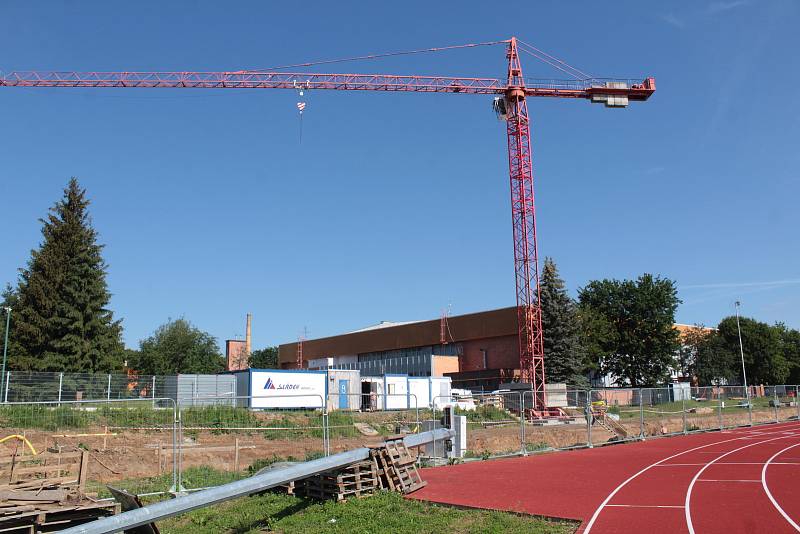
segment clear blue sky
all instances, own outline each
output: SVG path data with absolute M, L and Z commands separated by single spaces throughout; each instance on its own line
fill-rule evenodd
M 134 346 L 169 317 L 183 316 L 222 340 L 243 334 L 245 312 L 254 312 L 254 347 L 294 340 L 306 326 L 310 337 L 329 335 L 385 320 L 433 319 L 450 303 L 454 314 L 514 305 L 514 286 L 504 127 L 491 112 L 491 97 L 460 95 L 310 92 L 302 144 L 298 143 L 297 95 L 290 91 L 1 89 L 0 282 L 12 281 L 40 239 L 39 221 L 73 175 L 90 191 L 95 226 L 106 246 L 113 311 L 124 320 L 126 344 Z M 649 102 L 614 111 L 584 101 L 531 99 L 541 256 L 554 257 L 572 293 L 591 279 L 633 277 L 648 271 L 675 279 L 680 287 L 679 322 L 714 325 L 740 298 L 746 315 L 800 327 L 800 209 L 800 102 L 795 93 L 800 84 L 800 4 L 794 0 L 622 2 L 600 6 L 561 2 L 522 2 L 510 12 L 487 2 L 382 2 L 49 1 L 6 0 L 0 4 L 0 70 L 233 70 L 372 53 L 502 39 L 515 35 L 597 76 L 656 76 L 658 91 Z M 501 76 L 506 63 L 501 46 L 332 66 L 319 71 Z M 526 76 L 559 77 L 559 72 L 524 56 Z

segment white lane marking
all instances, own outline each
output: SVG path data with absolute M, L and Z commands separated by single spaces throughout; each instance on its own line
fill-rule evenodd
M 759 480 L 738 480 L 731 478 L 698 478 L 697 481 L 700 482 L 762 482 Z
M 612 507 L 635 508 L 661 508 L 678 509 L 682 509 L 685 507 L 681 505 L 646 505 L 624 504 L 610 504 L 605 507 Z
M 604 507 L 608 506 L 608 502 L 626 485 L 640 475 L 652 468 L 660 465 L 664 462 L 684 454 L 707 447 L 738 440 L 742 438 L 732 438 L 727 440 L 716 442 L 686 450 L 665 458 L 646 467 L 628 478 L 615 488 L 597 508 L 587 524 L 586 528 L 583 530 L 583 534 L 589 534 L 593 525 L 602 511 Z
M 725 453 L 709 462 L 697 472 L 690 483 L 686 493 L 685 502 L 685 515 L 688 529 L 690 534 L 695 534 L 691 516 L 690 500 L 694 486 L 700 476 L 707 468 L 716 463 L 716 461 L 741 450 L 766 443 L 782 439 L 786 439 L 789 437 L 781 435 L 777 437 L 760 441 L 743 446 Z
M 754 465 L 763 466 L 765 462 L 717 462 L 716 465 Z M 663 464 L 656 466 L 659 467 L 686 466 L 702 466 L 706 463 L 671 463 L 669 464 Z M 800 465 L 800 462 L 772 462 L 771 465 Z
M 766 472 L 769 465 L 777 465 L 771 461 L 784 452 L 793 448 L 800 446 L 800 442 L 785 448 L 777 453 L 767 460 L 762 469 L 761 477 L 762 487 L 773 505 L 784 518 L 800 533 L 800 526 L 786 513 L 773 496 L 766 482 Z

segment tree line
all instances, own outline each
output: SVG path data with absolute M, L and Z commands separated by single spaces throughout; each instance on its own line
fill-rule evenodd
M 102 256 L 103 245 L 98 243 L 98 235 L 92 224 L 86 192 L 73 177 L 68 183 L 61 197 L 41 220 L 42 241 L 32 252 L 25 267 L 21 268 L 15 285 L 6 284 L 0 307 L 11 307 L 7 369 L 22 371 L 53 371 L 73 373 L 120 373 L 127 367 L 144 374 L 215 373 L 224 370 L 225 363 L 216 338 L 198 328 L 184 318 L 170 319 L 156 329 L 152 335 L 140 341 L 138 350 L 126 349 L 122 340 L 123 326 L 109 308 L 110 294 L 106 280 L 108 267 Z M 277 364 L 277 347 L 270 347 L 252 352 L 251 359 L 260 366 Z M 4 338 L 5 320 L 0 323 L 0 339 Z
M 739 345 L 739 330 L 734 316 L 724 318 L 715 330 L 696 325 L 682 336 L 675 327 L 675 313 L 680 302 L 675 281 L 645 273 L 634 280 L 608 279 L 590 282 L 578 291 L 577 300 L 570 297 L 552 259 L 546 258 L 540 283 L 546 378 L 551 382 L 563 382 L 579 387 L 588 386 L 588 377 L 609 375 L 618 386 L 651 387 L 669 383 L 673 369 L 683 379 L 699 385 L 744 383 L 740 354 L 744 352 L 745 370 L 749 384 L 795 384 L 800 382 L 800 332 L 781 323 L 769 325 L 751 318 L 740 318 L 743 352 Z

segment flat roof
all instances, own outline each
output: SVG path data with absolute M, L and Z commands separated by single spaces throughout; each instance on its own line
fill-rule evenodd
M 366 353 L 436 345 L 441 344 L 441 318 L 424 321 L 415 321 L 398 323 L 384 322 L 356 331 L 323 338 L 307 340 L 303 341 L 303 357 L 305 361 L 326 357 L 349 356 Z M 448 317 L 448 342 L 456 343 L 469 340 L 517 335 L 517 306 Z M 296 362 L 297 348 L 297 341 L 279 346 L 279 364 Z

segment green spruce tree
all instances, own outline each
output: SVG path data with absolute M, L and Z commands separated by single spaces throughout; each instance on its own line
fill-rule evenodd
M 587 386 L 588 381 L 585 375 L 586 368 L 584 352 L 579 333 L 579 323 L 576 305 L 567 293 L 564 282 L 560 277 L 556 266 L 552 259 L 546 257 L 540 285 L 542 314 L 542 325 L 544 338 L 545 374 L 547 381 L 552 383 L 564 382 L 571 386 Z
M 115 321 L 108 307 L 110 296 L 106 281 L 107 266 L 102 257 L 102 246 L 97 243 L 97 233 L 92 226 L 86 193 L 74 178 L 69 181 L 62 198 L 50 210 L 46 218 L 41 220 L 43 240 L 39 248 L 32 251 L 27 267 L 20 270 L 17 290 L 4 296 L 15 300 L 11 332 L 14 343 L 9 358 L 11 368 L 21 370 L 79 372 L 109 372 L 120 368 L 123 351 L 121 336 L 121 321 Z

